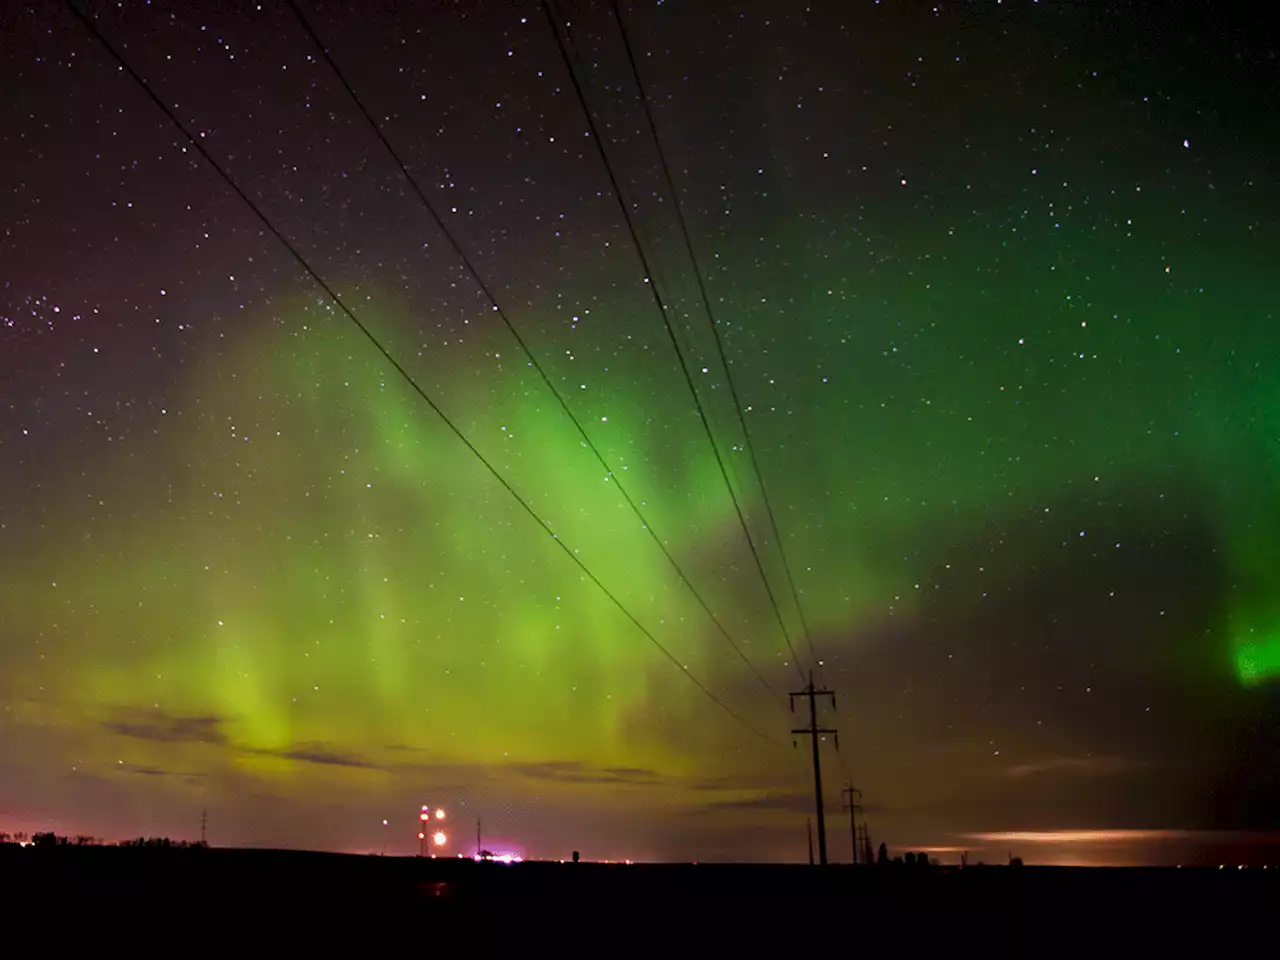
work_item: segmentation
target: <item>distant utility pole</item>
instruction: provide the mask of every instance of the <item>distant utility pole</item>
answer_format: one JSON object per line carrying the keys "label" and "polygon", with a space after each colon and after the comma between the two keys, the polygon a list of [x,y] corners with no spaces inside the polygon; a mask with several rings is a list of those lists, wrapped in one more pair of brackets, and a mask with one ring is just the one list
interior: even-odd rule
{"label": "distant utility pole", "polygon": [[858,830],[856,820],[858,815],[862,810],[862,792],[850,785],[842,789],[842,801],[844,809],[849,812],[852,849],[852,863],[856,865],[859,859],[858,848],[859,842]]}
{"label": "distant utility pole", "polygon": [[809,683],[803,691],[789,693],[792,712],[796,697],[807,697],[809,702],[810,723],[808,727],[793,729],[791,734],[808,734],[811,738],[815,788],[817,828],[818,832],[819,861],[822,866],[827,864],[827,853],[818,739],[820,734],[833,734],[836,738],[836,745],[838,750],[838,732],[834,729],[818,728],[816,698],[825,696],[830,697],[834,709],[835,699],[833,691],[815,689],[811,670],[809,676]]}
{"label": "distant utility pole", "polygon": [[200,828],[201,826],[201,844],[202,846],[206,845],[207,825],[208,819],[207,808],[202,809]]}
{"label": "distant utility pole", "polygon": [[812,818],[807,818],[806,821],[808,848],[808,861],[810,866],[814,866],[814,852],[812,826]]}

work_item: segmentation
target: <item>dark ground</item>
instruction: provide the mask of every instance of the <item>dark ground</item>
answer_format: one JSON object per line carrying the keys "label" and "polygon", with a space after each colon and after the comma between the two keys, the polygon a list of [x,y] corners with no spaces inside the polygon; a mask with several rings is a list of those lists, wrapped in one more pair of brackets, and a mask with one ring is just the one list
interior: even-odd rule
{"label": "dark ground", "polygon": [[816,928],[821,944],[895,942],[937,949],[1006,936],[1085,936],[1113,946],[1117,935],[1167,938],[1193,926],[1245,933],[1280,913],[1280,869],[1114,869],[998,867],[912,869],[709,864],[477,863],[469,860],[398,858],[268,850],[83,848],[27,849],[0,847],[0,893],[8,916],[20,916],[28,906],[68,905],[77,914],[86,904],[120,917],[191,915],[219,925],[265,922],[287,926],[304,916],[310,934],[332,922],[370,923],[375,933],[450,917],[482,924],[458,928],[481,940],[521,940],[528,928],[504,923],[511,918],[535,917],[569,938],[595,928],[646,936],[699,935],[750,943],[754,929],[764,936]]}

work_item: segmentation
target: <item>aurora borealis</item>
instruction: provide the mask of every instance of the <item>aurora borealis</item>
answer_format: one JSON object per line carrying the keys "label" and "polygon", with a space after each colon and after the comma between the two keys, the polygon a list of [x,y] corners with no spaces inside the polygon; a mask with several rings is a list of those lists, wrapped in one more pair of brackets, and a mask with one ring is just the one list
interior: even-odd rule
{"label": "aurora borealis", "polygon": [[[661,643],[753,727],[782,742],[768,745],[711,703],[593,586],[336,310],[61,5],[35,2],[10,18],[0,206],[0,829],[191,837],[207,806],[213,842],[355,850],[414,852],[418,804],[441,804],[531,857],[801,859],[812,784],[785,705],[767,694],[681,583],[455,258],[286,7],[93,5],[102,29],[510,483]],[[1192,4],[1156,20],[1144,4],[720,4],[623,2],[826,681],[839,695],[840,753],[824,747],[832,856],[848,855],[837,799],[846,776],[862,789],[875,842],[958,852],[1026,840],[1028,858],[1054,859],[1053,837],[1087,837],[1094,859],[1124,861],[1115,838],[1154,836],[1181,859],[1197,836],[1280,827],[1280,372],[1277,368],[1277,59],[1271,38]],[[330,49],[666,546],[767,681],[783,694],[800,686],[541,11],[535,3],[369,7],[305,4]],[[569,28],[586,87],[804,667],[808,652],[607,4],[581,4]]]}

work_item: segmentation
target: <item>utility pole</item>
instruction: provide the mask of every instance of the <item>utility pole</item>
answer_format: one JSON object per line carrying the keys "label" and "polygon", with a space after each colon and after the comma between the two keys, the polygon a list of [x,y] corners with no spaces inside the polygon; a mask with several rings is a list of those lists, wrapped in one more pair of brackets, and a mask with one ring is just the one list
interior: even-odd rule
{"label": "utility pole", "polygon": [[482,859],[481,830],[481,818],[477,815],[476,840],[476,859],[478,860]]}
{"label": "utility pole", "polygon": [[849,812],[852,848],[852,862],[855,866],[859,861],[858,849],[859,844],[858,830],[856,820],[857,816],[862,810],[861,791],[849,785],[842,790],[842,801],[844,809]]}
{"label": "utility pole", "polygon": [[813,682],[812,671],[809,672],[809,683],[803,691],[789,693],[792,712],[794,712],[795,697],[807,697],[809,702],[810,723],[808,727],[793,729],[792,734],[808,734],[811,738],[815,788],[817,828],[818,832],[819,862],[824,867],[827,863],[827,853],[818,739],[820,734],[833,734],[836,738],[836,745],[838,750],[838,734],[836,730],[818,727],[816,701],[818,697],[827,696],[831,698],[833,709],[836,703],[833,691],[816,689]]}
{"label": "utility pole", "polygon": [[207,825],[208,817],[207,808],[202,809],[201,822],[201,845],[206,846]]}
{"label": "utility pole", "polygon": [[808,861],[810,866],[814,866],[814,852],[812,826],[812,818],[806,818],[808,849]]}

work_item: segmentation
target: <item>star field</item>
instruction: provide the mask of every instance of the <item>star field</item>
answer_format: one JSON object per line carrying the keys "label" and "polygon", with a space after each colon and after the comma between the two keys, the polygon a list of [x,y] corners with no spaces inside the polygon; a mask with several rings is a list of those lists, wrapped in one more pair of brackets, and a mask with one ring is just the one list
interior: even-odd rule
{"label": "star field", "polygon": [[[799,860],[813,800],[804,750],[792,750],[785,696],[811,667],[838,693],[840,743],[823,745],[830,812],[847,777],[864,791],[873,840],[940,850],[981,849],[986,836],[1012,831],[1198,831],[1276,828],[1280,700],[1275,42],[1266,32],[1193,3],[1156,18],[1145,5],[878,2],[738,5],[667,1],[621,4],[820,664],[813,664],[609,4],[553,5],[651,266],[645,276],[540,6],[496,3],[373,10],[322,2],[303,6],[330,51],[485,283],[612,469],[607,476],[287,6],[133,4],[85,7],[105,36],[548,527],[542,530],[369,343],[61,3],[31,3],[7,17],[0,130],[0,829],[188,836],[206,806],[218,842],[415,852],[423,802],[477,815],[527,855]],[[669,305],[673,325],[798,658],[785,645],[649,286]],[[667,650],[745,723],[718,708],[558,549],[549,529]],[[758,673],[728,643],[619,495],[618,480]],[[1088,856],[1117,863],[1132,855],[1116,845]],[[829,815],[834,857],[848,848]],[[1029,857],[1071,859],[1052,844]]]}

